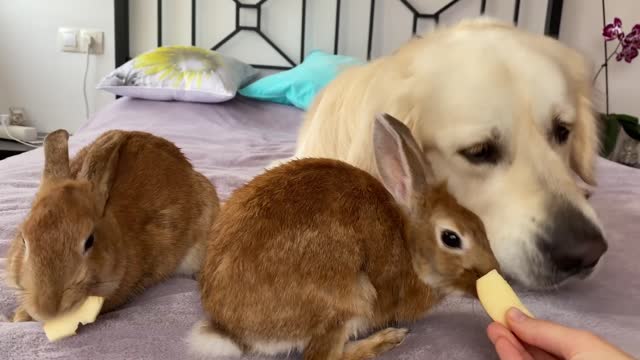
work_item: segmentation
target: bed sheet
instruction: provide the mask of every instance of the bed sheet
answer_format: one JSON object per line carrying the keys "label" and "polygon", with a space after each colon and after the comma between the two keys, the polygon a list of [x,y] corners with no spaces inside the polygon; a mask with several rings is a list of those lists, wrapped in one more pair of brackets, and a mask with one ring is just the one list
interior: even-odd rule
{"label": "bed sheet", "polygon": [[[167,138],[176,143],[199,170],[214,182],[222,199],[226,199],[232,190],[249,180],[273,160],[290,156],[294,152],[296,135],[303,114],[295,108],[274,104],[253,101],[239,97],[224,104],[205,104],[145,101],[122,98],[101,111],[70,139],[70,152],[74,153],[108,129],[121,129],[147,131]],[[523,300],[534,314],[571,325],[590,329],[635,355],[640,356],[640,223],[640,172],[600,159],[598,164],[600,185],[591,199],[605,226],[610,247],[596,275],[586,281],[570,284],[560,290],[541,292],[521,291]],[[202,317],[196,281],[177,277],[149,289],[118,310],[100,316],[97,322],[82,329],[79,335],[57,343],[48,342],[39,324],[33,322],[21,323],[0,322],[0,358],[19,359],[187,359],[185,338],[193,324]],[[449,298],[424,320],[409,325],[410,333],[402,345],[386,354],[380,359],[496,359],[484,332],[489,320],[477,301],[464,298]],[[27,213],[38,185],[43,163],[43,152],[39,149],[0,161],[0,274],[4,274],[8,246],[17,226]],[[3,283],[0,287],[0,313],[8,317],[17,304],[13,294]],[[270,359],[255,355],[252,359]],[[295,353],[289,358],[300,358]]]}

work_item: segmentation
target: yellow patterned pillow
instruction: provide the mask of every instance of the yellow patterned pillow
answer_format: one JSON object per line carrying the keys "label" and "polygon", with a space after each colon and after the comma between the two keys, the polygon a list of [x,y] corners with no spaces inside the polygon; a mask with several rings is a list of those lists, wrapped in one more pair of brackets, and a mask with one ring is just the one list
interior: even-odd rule
{"label": "yellow patterned pillow", "polygon": [[233,58],[222,55],[214,51],[192,46],[168,46],[155,49],[138,56],[116,69],[99,82],[98,88],[118,95],[155,100],[172,100],[192,102],[209,102],[213,103],[226,101],[234,97],[238,89],[244,86],[257,77],[258,71],[249,65]]}

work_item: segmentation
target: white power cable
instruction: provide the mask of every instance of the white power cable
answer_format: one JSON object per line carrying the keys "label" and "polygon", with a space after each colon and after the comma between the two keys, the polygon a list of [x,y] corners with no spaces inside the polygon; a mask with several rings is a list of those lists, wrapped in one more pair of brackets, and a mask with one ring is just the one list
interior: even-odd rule
{"label": "white power cable", "polygon": [[93,44],[93,38],[90,36],[86,36],[87,48],[87,52],[86,61],[83,79],[83,93],[85,108],[85,120],[89,120],[89,109],[88,98],[86,88],[88,70],[89,66],[90,56],[90,52],[92,48]]}
{"label": "white power cable", "polygon": [[42,142],[26,142],[19,139],[13,136],[10,131],[8,126],[9,120],[9,116],[7,115],[0,115],[0,121],[4,130],[8,137],[12,139],[14,141],[24,145],[36,148],[40,147],[42,144]]}
{"label": "white power cable", "polygon": [[[86,37],[87,47],[87,53],[84,73],[83,78],[83,95],[85,107],[85,114],[87,121],[89,117],[89,107],[86,86],[91,50],[93,46],[93,39],[90,35]],[[4,130],[8,137],[17,142],[24,145],[36,148],[41,146],[43,142],[26,142],[19,139],[12,135],[9,129],[9,115],[0,115],[0,122]]]}

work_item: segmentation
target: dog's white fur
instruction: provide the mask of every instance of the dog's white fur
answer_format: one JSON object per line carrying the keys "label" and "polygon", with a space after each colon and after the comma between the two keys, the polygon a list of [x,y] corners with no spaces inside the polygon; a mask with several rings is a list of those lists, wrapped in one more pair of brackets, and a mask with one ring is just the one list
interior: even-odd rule
{"label": "dog's white fur", "polygon": [[[548,210],[555,198],[563,198],[599,227],[596,215],[577,186],[572,170],[589,184],[594,184],[594,165],[598,147],[595,121],[591,107],[591,87],[589,66],[580,55],[554,39],[521,31],[510,25],[487,19],[465,20],[453,27],[440,29],[423,37],[411,40],[392,55],[344,71],[317,96],[302,125],[294,158],[325,157],[339,159],[360,167],[377,176],[373,154],[371,130],[375,113],[386,112],[406,123],[412,131],[430,162],[435,176],[448,182],[449,189],[462,204],[478,214],[484,222],[492,245],[503,271],[527,285],[537,287],[554,285],[551,266],[535,244],[535,236],[551,221]],[[504,159],[496,165],[472,165],[458,152],[492,137],[497,138],[504,149]],[[569,140],[564,146],[552,143],[550,133],[555,118],[572,127]]]}

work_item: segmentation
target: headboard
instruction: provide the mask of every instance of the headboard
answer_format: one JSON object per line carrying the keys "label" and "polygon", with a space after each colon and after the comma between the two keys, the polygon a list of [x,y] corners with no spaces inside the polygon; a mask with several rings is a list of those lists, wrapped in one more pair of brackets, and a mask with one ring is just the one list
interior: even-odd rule
{"label": "headboard", "polygon": [[[401,10],[410,14],[403,19],[411,19],[406,24],[395,15],[383,22],[393,30],[402,27],[411,28],[411,35],[417,35],[420,20],[430,20],[436,27],[446,15],[462,3],[467,7],[474,7],[477,13],[473,16],[486,14],[488,6],[505,5],[509,1],[501,0],[358,0],[288,0],[295,2],[299,8],[287,5],[287,32],[297,32],[298,50],[284,49],[281,43],[265,30],[265,18],[269,15],[273,16],[273,10],[268,15],[265,9],[270,3],[283,0],[216,0],[227,2],[226,7],[233,6],[235,11],[233,22],[221,14],[218,19],[223,19],[233,26],[224,36],[210,44],[198,44],[216,50],[224,52],[223,47],[247,32],[253,33],[255,38],[266,44],[281,57],[281,64],[263,61],[248,61],[239,56],[241,60],[251,63],[254,67],[268,69],[288,69],[303,61],[308,48],[310,14],[323,16],[328,12],[332,12],[333,21],[321,20],[322,32],[330,32],[332,39],[332,50],[334,54],[342,53],[340,47],[343,36],[341,30],[351,18],[356,18],[361,22],[366,18],[366,26],[361,26],[361,30],[366,33],[366,54],[361,55],[369,60],[373,57],[374,37],[378,34],[387,35],[387,30],[376,31],[376,18],[383,15],[387,6],[405,7]],[[115,28],[115,61],[116,67],[121,65],[136,55],[131,49],[132,6],[140,6],[142,0],[135,0],[136,4],[128,0],[114,0]],[[554,37],[558,36],[561,23],[563,0],[547,0],[546,9],[538,10],[544,18],[541,22],[544,34]],[[190,44],[196,46],[199,22],[198,12],[200,7],[212,7],[211,0],[173,0],[174,10],[176,6],[189,7],[190,23]],[[155,9],[145,13],[145,20],[149,21],[149,13],[155,16],[156,46],[168,45],[163,42],[163,30],[171,13],[163,13],[167,0],[156,0]],[[521,20],[523,4],[521,0],[512,0],[510,19],[517,26]],[[344,13],[347,5],[352,7],[355,3],[360,4],[359,16]],[[246,18],[249,12],[254,14],[253,22],[248,24],[241,19]],[[538,0],[527,1],[537,6],[544,6],[544,1]],[[200,22],[209,23],[219,20],[206,17]],[[333,1],[334,9],[325,8]],[[295,22],[299,29],[290,30]],[[432,6],[425,11],[425,3]],[[325,7],[318,11],[317,4]],[[281,21],[272,19],[272,24]],[[311,5],[317,6],[312,10]],[[353,33],[351,28],[349,35]]]}

